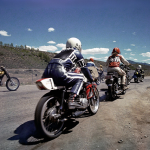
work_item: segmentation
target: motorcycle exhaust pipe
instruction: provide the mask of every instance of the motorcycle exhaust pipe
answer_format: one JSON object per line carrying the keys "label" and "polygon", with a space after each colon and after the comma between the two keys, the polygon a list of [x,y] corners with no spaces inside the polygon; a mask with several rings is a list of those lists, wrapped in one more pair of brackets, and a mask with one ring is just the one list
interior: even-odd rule
{"label": "motorcycle exhaust pipe", "polygon": [[78,117],[85,113],[86,110],[82,111],[77,111],[71,115],[75,118]]}

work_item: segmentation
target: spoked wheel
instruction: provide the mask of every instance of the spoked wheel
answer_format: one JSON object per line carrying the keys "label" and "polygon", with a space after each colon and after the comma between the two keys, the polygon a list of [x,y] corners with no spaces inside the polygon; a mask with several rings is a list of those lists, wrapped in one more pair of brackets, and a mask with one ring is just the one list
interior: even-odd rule
{"label": "spoked wheel", "polygon": [[92,115],[96,114],[99,108],[99,102],[100,104],[99,97],[99,93],[97,88],[95,88],[97,87],[93,88],[93,97],[90,98],[90,103],[88,109],[88,110]]}
{"label": "spoked wheel", "polygon": [[6,86],[9,91],[15,91],[19,88],[20,84],[19,80],[15,77],[10,77],[6,82]]}
{"label": "spoked wheel", "polygon": [[63,130],[64,125],[64,121],[61,121],[60,117],[61,117],[59,113],[58,112],[59,105],[56,97],[52,96],[44,96],[46,97],[42,97],[37,105],[35,112],[35,124],[37,131],[45,137],[51,139],[58,137],[62,132]]}

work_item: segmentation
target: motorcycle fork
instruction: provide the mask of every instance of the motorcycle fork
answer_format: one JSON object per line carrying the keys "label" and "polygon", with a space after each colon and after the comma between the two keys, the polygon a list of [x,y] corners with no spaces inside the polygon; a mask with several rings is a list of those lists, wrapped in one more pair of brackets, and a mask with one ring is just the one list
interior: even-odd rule
{"label": "motorcycle fork", "polygon": [[95,88],[92,84],[92,88],[91,86],[90,91],[89,98],[92,104],[93,106],[94,104],[93,98],[94,100],[96,95]]}

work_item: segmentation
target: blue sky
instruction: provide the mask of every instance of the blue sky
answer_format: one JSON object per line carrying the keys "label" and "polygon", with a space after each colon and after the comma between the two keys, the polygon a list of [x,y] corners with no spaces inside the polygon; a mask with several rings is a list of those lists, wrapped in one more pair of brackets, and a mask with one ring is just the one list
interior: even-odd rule
{"label": "blue sky", "polygon": [[150,0],[0,0],[0,41],[10,44],[13,43],[13,45],[26,45],[30,47],[37,48],[43,51],[57,52],[64,48],[67,40],[71,37],[75,37],[81,40],[82,46],[82,52],[84,57],[87,58],[92,57],[96,60],[105,61],[111,53],[114,47],[120,47],[121,53],[126,59],[131,60],[138,62],[143,62],[150,63]]}

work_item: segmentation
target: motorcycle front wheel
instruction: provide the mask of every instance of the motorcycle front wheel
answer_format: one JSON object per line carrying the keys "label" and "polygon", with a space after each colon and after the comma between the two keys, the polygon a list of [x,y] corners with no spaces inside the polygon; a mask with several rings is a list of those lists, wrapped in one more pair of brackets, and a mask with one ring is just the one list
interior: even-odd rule
{"label": "motorcycle front wheel", "polygon": [[90,98],[89,102],[88,111],[91,112],[89,113],[93,115],[96,114],[99,108],[99,107],[100,100],[98,99],[100,99],[98,89],[97,88],[93,88],[93,97]]}
{"label": "motorcycle front wheel", "polygon": [[20,84],[20,83],[18,79],[19,78],[14,77],[10,77],[6,82],[6,86],[9,91],[15,91],[19,88]]}
{"label": "motorcycle front wheel", "polygon": [[45,96],[41,98],[37,105],[35,112],[35,125],[38,133],[43,136],[49,139],[53,139],[57,137],[62,133],[64,125],[64,121],[60,121],[57,117],[59,115],[58,112],[58,108],[59,108],[57,99],[56,97],[51,95],[52,96]]}

